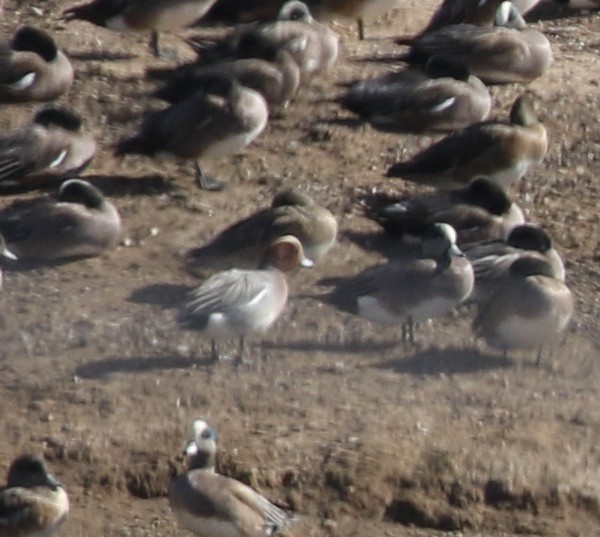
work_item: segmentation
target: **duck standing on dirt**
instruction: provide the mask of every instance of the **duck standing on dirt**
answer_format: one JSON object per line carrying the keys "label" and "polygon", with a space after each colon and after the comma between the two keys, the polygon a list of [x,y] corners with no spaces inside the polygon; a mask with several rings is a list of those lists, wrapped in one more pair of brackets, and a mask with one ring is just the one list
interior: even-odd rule
{"label": "duck standing on dirt", "polygon": [[450,225],[443,223],[435,223],[423,237],[421,245],[421,254],[415,257],[391,259],[388,263],[368,268],[356,276],[338,281],[336,287],[325,299],[341,309],[365,318],[373,322],[391,325],[402,324],[404,342],[414,343],[414,323],[447,314],[470,296],[473,287],[474,277],[472,266],[456,245],[456,232]]}
{"label": "duck standing on dirt", "polygon": [[567,327],[574,310],[574,298],[568,287],[554,276],[554,269],[549,261],[542,258],[528,256],[515,259],[503,275],[494,282],[493,288],[487,298],[478,303],[478,312],[473,322],[473,329],[476,335],[483,338],[490,346],[502,350],[506,359],[508,350],[538,348],[536,364],[540,364],[543,344],[559,337]]}
{"label": "duck standing on dirt", "polygon": [[201,19],[212,6],[216,0],[95,0],[89,3],[75,6],[64,11],[63,18],[68,21],[77,19],[88,21],[98,26],[103,26],[115,31],[124,32],[142,32],[151,31],[150,48],[156,56],[160,56],[159,39],[159,31],[167,31],[174,30],[191,25]]}
{"label": "duck standing on dirt", "polygon": [[43,461],[38,458],[28,455],[23,455],[14,460],[10,465],[8,473],[7,486],[0,491],[0,537],[49,537],[54,534],[67,518],[69,511],[69,500],[65,490],[47,471]]}
{"label": "duck standing on dirt", "polygon": [[178,318],[181,327],[206,332],[211,338],[211,357],[214,362],[220,360],[215,338],[224,338],[239,337],[239,349],[235,364],[243,363],[245,347],[245,338],[247,334],[264,332],[280,317],[286,305],[288,296],[288,286],[286,274],[301,265],[304,259],[301,242],[295,236],[283,236],[273,241],[266,251],[260,268],[253,270],[232,269],[214,274],[191,293]]}
{"label": "duck standing on dirt", "polygon": [[548,145],[546,129],[537,117],[532,100],[525,95],[516,99],[511,109],[509,122],[487,122],[476,124],[448,136],[422,151],[406,162],[397,163],[388,169],[387,176],[400,178],[437,187],[448,188],[464,186],[477,177],[485,177],[506,188],[516,182],[532,167],[542,161],[547,151]]}
{"label": "duck standing on dirt", "polygon": [[137,154],[156,157],[164,154],[195,161],[196,177],[200,187],[206,190],[222,190],[226,183],[221,180],[207,176],[203,172],[199,161],[206,157],[215,158],[238,153],[262,133],[266,126],[268,118],[268,105],[260,93],[239,84],[232,76],[220,73],[210,73],[201,82],[197,78],[198,88],[192,96],[165,109],[147,115],[139,133],[118,143],[115,151],[116,155]]}
{"label": "duck standing on dirt", "polygon": [[168,496],[172,512],[181,526],[199,537],[212,537],[275,536],[286,531],[294,520],[289,514],[246,485],[235,479],[216,473],[215,468],[216,460],[217,438],[215,433],[204,420],[196,419],[190,428],[189,441],[186,451],[188,458],[188,471],[174,477],[170,484]]}
{"label": "duck standing on dirt", "polygon": [[31,123],[21,128],[9,132],[0,138],[0,191],[26,190],[66,179],[77,175],[89,165],[95,155],[97,148],[94,138],[82,130],[81,118],[72,111],[57,105],[50,105],[42,108],[36,112]]}
{"label": "duck standing on dirt", "polygon": [[70,179],[61,184],[56,198],[48,196],[16,201],[0,211],[0,232],[4,237],[11,251],[22,261],[55,261],[79,257],[96,256],[115,246],[119,238],[121,229],[121,221],[117,210],[112,203],[105,199],[99,189],[87,182],[80,179]]}
{"label": "duck standing on dirt", "polygon": [[42,30],[29,26],[22,26],[15,33],[9,43],[0,44],[0,103],[43,101],[50,101],[58,98],[68,91],[74,79],[74,70],[67,56],[60,50],[52,37]]}

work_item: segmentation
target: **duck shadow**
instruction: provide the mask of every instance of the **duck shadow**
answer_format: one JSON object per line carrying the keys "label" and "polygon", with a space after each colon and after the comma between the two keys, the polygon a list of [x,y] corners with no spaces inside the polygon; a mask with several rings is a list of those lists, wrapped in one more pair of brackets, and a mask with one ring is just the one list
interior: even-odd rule
{"label": "duck shadow", "polygon": [[75,371],[75,375],[84,379],[101,379],[106,378],[116,373],[127,373],[132,374],[149,372],[163,370],[188,369],[207,365],[212,361],[209,359],[200,359],[176,356],[154,356],[150,357],[141,357],[123,358],[113,357],[91,362],[78,366]]}
{"label": "duck shadow", "polygon": [[83,51],[66,51],[69,58],[78,61],[109,61],[132,60],[138,57],[128,52],[116,52],[105,50],[85,50]]}
{"label": "duck shadow", "polygon": [[405,64],[406,57],[406,53],[393,53],[391,54],[377,54],[366,56],[353,56],[348,58],[349,62],[360,63],[365,63],[396,64],[404,62]]}
{"label": "duck shadow", "polygon": [[375,367],[382,369],[389,369],[397,373],[415,375],[426,375],[430,376],[442,374],[464,374],[508,368],[514,365],[513,361],[491,353],[483,353],[479,350],[457,347],[450,347],[446,348],[430,348],[418,352],[407,359],[399,358],[379,363]]}
{"label": "duck shadow", "polygon": [[367,252],[375,252],[380,254],[387,258],[392,259],[413,254],[418,251],[418,246],[404,243],[400,237],[394,237],[378,231],[370,232],[344,231],[343,236],[355,244],[363,250]]}
{"label": "duck shadow", "polygon": [[134,290],[130,295],[127,300],[134,303],[141,304],[148,304],[160,306],[164,310],[177,308],[184,302],[189,292],[193,290],[194,286],[188,286],[179,284],[157,283],[143,286]]}
{"label": "duck shadow", "polygon": [[112,197],[120,197],[146,195],[156,195],[168,193],[174,191],[176,188],[174,184],[163,176],[155,173],[136,177],[113,175],[104,176],[100,175],[85,176],[84,179],[90,182],[102,190],[104,195]]}
{"label": "duck shadow", "polygon": [[261,346],[265,349],[278,350],[287,350],[297,352],[311,352],[318,351],[332,353],[342,352],[343,353],[352,353],[356,354],[368,352],[382,352],[388,350],[397,346],[398,341],[374,341],[370,340],[341,342],[323,342],[311,340],[301,340],[297,341],[279,341],[277,342],[263,341]]}

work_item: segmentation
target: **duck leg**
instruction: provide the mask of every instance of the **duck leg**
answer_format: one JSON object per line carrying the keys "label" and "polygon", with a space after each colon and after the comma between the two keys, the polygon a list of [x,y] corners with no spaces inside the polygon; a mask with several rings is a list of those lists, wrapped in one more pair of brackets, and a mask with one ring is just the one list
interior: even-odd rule
{"label": "duck leg", "polygon": [[149,43],[149,47],[155,57],[160,58],[161,56],[159,46],[159,32],[156,30],[152,30]]}
{"label": "duck leg", "polygon": [[537,355],[535,364],[537,368],[538,367],[541,365],[541,361],[543,346],[543,344],[540,344]]}
{"label": "duck leg", "polygon": [[357,18],[357,22],[358,34],[359,40],[363,41],[365,39],[364,20],[362,16],[361,16]]}
{"label": "duck leg", "polygon": [[212,362],[219,362],[220,360],[220,356],[218,348],[215,339],[211,339],[211,358]]}
{"label": "duck leg", "polygon": [[244,336],[240,336],[239,342],[238,353],[236,357],[236,361],[235,362],[236,366],[238,366],[244,363],[245,349],[245,340]]}
{"label": "duck leg", "polygon": [[221,191],[225,188],[226,182],[204,174],[204,173],[198,160],[194,162],[195,169],[196,179],[201,189],[208,191]]}
{"label": "duck leg", "polygon": [[406,321],[402,326],[402,337],[404,342],[409,344],[414,345],[414,322],[412,316],[409,316]]}

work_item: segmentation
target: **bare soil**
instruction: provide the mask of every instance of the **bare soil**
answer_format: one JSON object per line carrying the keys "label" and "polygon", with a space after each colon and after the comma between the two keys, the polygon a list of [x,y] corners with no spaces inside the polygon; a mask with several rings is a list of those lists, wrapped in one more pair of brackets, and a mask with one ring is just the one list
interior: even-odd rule
{"label": "bare soil", "polygon": [[[434,9],[432,1],[407,0],[404,7],[367,24],[368,40],[359,43],[352,23],[335,24],[342,37],[343,54],[333,73],[304,89],[284,117],[272,119],[266,131],[242,156],[206,164],[209,171],[231,181],[224,193],[200,192],[186,163],[156,162],[141,157],[113,158],[110,147],[120,137],[136,130],[143,110],[161,105],[145,97],[154,84],[143,75],[146,67],[165,64],[149,55],[145,35],[119,35],[83,22],[61,23],[60,13],[72,0],[7,1],[1,27],[9,36],[20,23],[36,24],[52,32],[76,65],[77,79],[64,101],[80,111],[104,148],[85,174],[117,204],[126,226],[121,246],[103,257],[26,271],[6,268],[0,315],[0,458],[3,470],[19,452],[42,452],[71,495],[72,513],[63,535],[171,536],[184,533],[174,524],[164,495],[171,475],[183,468],[182,450],[188,425],[197,417],[206,417],[220,434],[220,470],[251,484],[274,501],[303,515],[296,535],[436,535],[447,530],[469,535],[600,535],[600,369],[598,212],[600,165],[600,15],[549,7],[533,15],[534,26],[548,33],[556,57],[549,74],[525,88],[515,85],[493,88],[495,117],[505,117],[514,98],[525,90],[535,95],[551,141],[547,158],[513,191],[531,219],[544,225],[567,260],[568,283],[577,297],[577,310],[565,340],[547,351],[540,368],[533,367],[531,353],[515,353],[506,361],[471,335],[469,310],[419,327],[416,347],[400,344],[399,328],[384,328],[336,311],[318,299],[320,278],[349,275],[384,258],[394,248],[352,203],[358,189],[414,190],[412,186],[382,176],[388,165],[430,143],[434,137],[384,134],[359,124],[329,100],[341,91],[338,84],[388,70],[396,64],[364,60],[400,52],[388,37],[417,31]],[[176,308],[199,279],[183,270],[182,252],[205,241],[224,226],[268,203],[277,190],[295,184],[337,214],[341,229],[339,243],[321,266],[292,276],[293,296],[285,315],[263,339],[252,340],[249,364],[237,369],[229,363],[207,366],[209,346],[199,335],[180,331],[174,323]],[[28,122],[33,106],[1,106],[0,126],[6,130]],[[184,60],[193,56],[178,36],[163,39]]]}

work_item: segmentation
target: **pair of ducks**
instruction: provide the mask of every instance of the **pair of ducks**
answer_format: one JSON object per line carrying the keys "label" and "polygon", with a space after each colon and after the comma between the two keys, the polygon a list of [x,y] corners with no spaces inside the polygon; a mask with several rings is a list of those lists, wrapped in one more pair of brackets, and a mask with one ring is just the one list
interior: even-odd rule
{"label": "pair of ducks", "polygon": [[[185,451],[188,458],[188,471],[173,478],[169,488],[169,502],[174,515],[182,527],[201,537],[224,537],[230,535],[276,535],[286,530],[293,523],[294,518],[248,486],[234,479],[215,472],[217,436],[204,420],[197,419],[190,428],[190,441]],[[0,511],[2,515],[0,534],[7,537],[18,537],[51,536],[59,529],[69,514],[69,500],[65,489],[48,472],[42,459],[24,454],[13,461],[8,472],[7,486],[0,491]]]}
{"label": "pair of ducks", "polygon": [[491,97],[484,83],[528,82],[546,73],[551,61],[550,43],[539,31],[529,28],[511,3],[488,0],[477,4],[477,9],[494,9],[505,26],[509,18],[511,27],[485,26],[486,19],[466,18],[471,24],[442,25],[440,29],[430,31],[426,29],[420,36],[405,41],[411,45],[410,52],[402,58],[412,64],[424,64],[384,75],[378,78],[357,82],[337,101],[381,130],[400,132],[449,131],[460,129],[486,119],[491,109]]}

